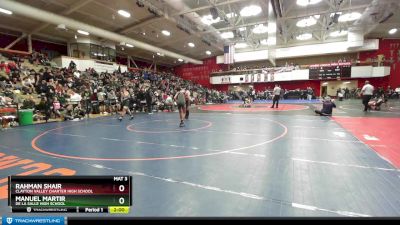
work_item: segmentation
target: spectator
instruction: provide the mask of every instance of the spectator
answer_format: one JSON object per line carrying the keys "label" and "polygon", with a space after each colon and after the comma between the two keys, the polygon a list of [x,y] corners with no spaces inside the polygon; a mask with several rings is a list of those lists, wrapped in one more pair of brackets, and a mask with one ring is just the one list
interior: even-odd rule
{"label": "spectator", "polygon": [[174,103],[173,99],[171,95],[167,95],[165,102],[166,107],[170,113],[171,112],[174,111]]}
{"label": "spectator", "polygon": [[399,100],[400,94],[400,86],[398,86],[394,91],[394,95],[396,95]]}
{"label": "spectator", "polygon": [[34,84],[35,82],[32,76],[28,76],[24,78],[22,82],[22,87],[24,94],[33,94],[35,89]]}
{"label": "spectator", "polygon": [[38,112],[37,116],[44,119],[47,123],[50,118],[51,112],[51,107],[50,103],[44,93],[43,95],[42,93],[41,98],[41,99],[39,103],[36,107],[36,109]]}
{"label": "spectator", "polygon": [[60,109],[61,111],[61,105],[57,98],[58,97],[54,97],[52,105],[52,110],[55,115],[59,117],[61,116]]}
{"label": "spectator", "polygon": [[74,61],[70,60],[72,61],[69,63],[69,68],[67,69],[71,70],[75,70],[76,69],[76,65]]}

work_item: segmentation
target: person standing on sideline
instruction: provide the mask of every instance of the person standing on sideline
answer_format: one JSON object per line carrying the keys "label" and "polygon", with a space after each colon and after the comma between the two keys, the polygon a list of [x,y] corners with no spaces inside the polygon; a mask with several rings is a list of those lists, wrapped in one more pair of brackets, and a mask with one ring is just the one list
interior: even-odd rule
{"label": "person standing on sideline", "polygon": [[307,87],[307,100],[310,101],[312,100],[313,91],[311,87]]}
{"label": "person standing on sideline", "polygon": [[186,104],[185,97],[185,91],[179,87],[177,87],[176,92],[177,90],[176,96],[175,94],[174,99],[177,104],[178,109],[180,117],[180,125],[178,126],[183,127],[184,125],[184,121],[186,109],[185,102]]}
{"label": "person standing on sideline", "polygon": [[285,89],[281,88],[280,95],[280,100],[283,100],[284,99]]}
{"label": "person standing on sideline", "polygon": [[370,108],[368,104],[368,103],[372,97],[373,96],[374,88],[369,82],[370,81],[365,81],[365,85],[363,87],[361,91],[362,97],[362,102],[365,107],[364,108],[364,112],[365,112]]}
{"label": "person standing on sideline", "polygon": [[276,108],[278,108],[279,101],[281,92],[281,89],[278,84],[276,84],[274,89],[273,90],[273,106],[272,104],[271,108],[274,108],[276,102]]}
{"label": "person standing on sideline", "polygon": [[153,96],[152,91],[150,87],[149,86],[145,93],[145,96],[147,108],[147,113],[150,114],[148,115],[153,114],[152,111]]}
{"label": "person standing on sideline", "polygon": [[191,100],[189,88],[188,86],[185,91],[185,106],[186,104],[185,111],[185,118],[186,120],[189,119],[189,107],[191,103]]}

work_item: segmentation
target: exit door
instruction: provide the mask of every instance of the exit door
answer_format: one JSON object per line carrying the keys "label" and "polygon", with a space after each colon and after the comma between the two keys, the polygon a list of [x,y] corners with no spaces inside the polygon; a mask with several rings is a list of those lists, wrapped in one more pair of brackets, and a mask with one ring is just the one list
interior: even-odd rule
{"label": "exit door", "polygon": [[321,86],[321,95],[322,97],[326,97],[327,95],[327,86]]}

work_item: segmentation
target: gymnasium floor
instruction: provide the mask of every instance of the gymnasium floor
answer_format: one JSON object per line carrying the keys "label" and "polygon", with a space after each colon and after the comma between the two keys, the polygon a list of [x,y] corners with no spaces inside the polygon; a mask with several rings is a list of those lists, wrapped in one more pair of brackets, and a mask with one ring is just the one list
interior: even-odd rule
{"label": "gymnasium floor", "polygon": [[126,117],[121,123],[114,117],[104,117],[76,122],[51,123],[5,130],[0,132],[0,212],[8,215],[6,177],[11,174],[80,175],[133,175],[133,205],[129,216],[181,216],[266,217],[309,216],[313,217],[374,216],[400,216],[400,140],[398,130],[400,126],[400,101],[392,100],[379,112],[363,113],[360,99],[339,102],[332,118],[315,116],[313,110],[321,105],[317,102],[306,103],[290,101],[280,105],[280,109],[269,109],[270,103],[254,104],[253,108],[247,109],[239,108],[237,104],[197,106],[191,110],[191,115],[184,128],[178,128],[178,113],[138,114],[132,122]]}

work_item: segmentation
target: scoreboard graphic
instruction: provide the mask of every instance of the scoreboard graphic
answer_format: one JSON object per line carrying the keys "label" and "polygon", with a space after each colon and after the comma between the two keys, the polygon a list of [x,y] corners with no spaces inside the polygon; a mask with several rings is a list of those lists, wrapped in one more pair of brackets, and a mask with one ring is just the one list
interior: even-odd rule
{"label": "scoreboard graphic", "polygon": [[8,176],[8,182],[9,186],[8,191],[8,204],[11,208],[12,212],[31,213],[129,213],[129,209],[132,204],[132,180],[131,176]]}
{"label": "scoreboard graphic", "polygon": [[314,64],[309,66],[309,79],[312,80],[336,79],[339,78],[350,78],[351,76],[351,64],[350,62],[346,62],[344,63],[338,63],[318,64]]}

